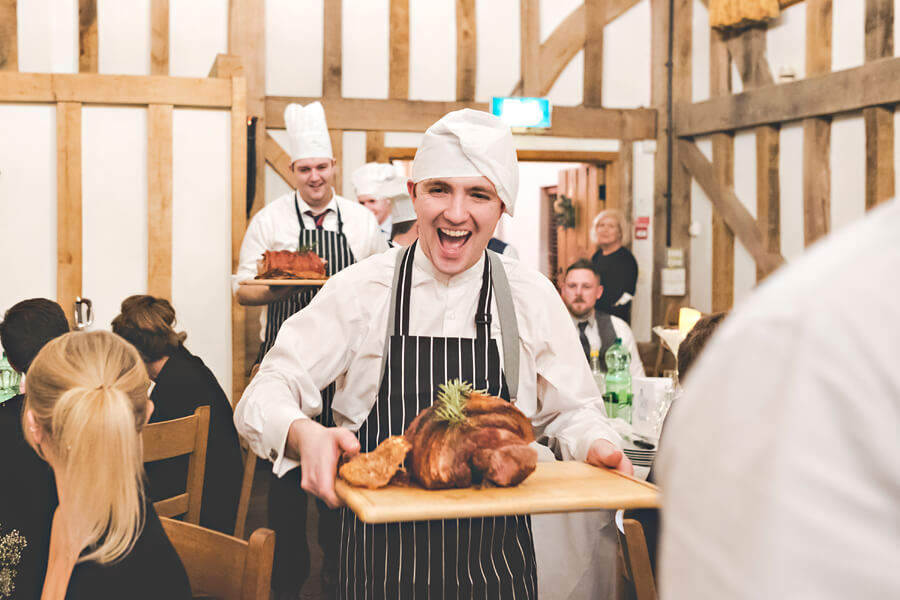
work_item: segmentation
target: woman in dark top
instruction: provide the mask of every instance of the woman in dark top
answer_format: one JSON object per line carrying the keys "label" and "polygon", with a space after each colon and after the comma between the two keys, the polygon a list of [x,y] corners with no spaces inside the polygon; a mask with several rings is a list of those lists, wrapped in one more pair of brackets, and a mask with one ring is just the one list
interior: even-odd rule
{"label": "woman in dark top", "polygon": [[153,403],[148,399],[149,377],[136,349],[109,332],[71,332],[44,345],[29,369],[23,419],[24,434],[37,453],[49,463],[55,474],[59,504],[53,515],[42,600],[127,598],[132,599],[187,599],[192,597],[187,575],[143,489],[140,430],[153,412]]}
{"label": "woman in dark top", "polygon": [[638,273],[638,267],[635,258],[625,246],[629,241],[629,230],[627,221],[621,211],[614,209],[608,209],[599,213],[592,222],[591,239],[599,247],[591,259],[603,287],[602,295],[596,302],[597,309],[630,322],[631,300],[635,292]]}
{"label": "woman in dark top", "polygon": [[[200,521],[201,526],[231,535],[234,529],[242,477],[242,458],[230,403],[214,376],[201,359],[191,354],[183,345],[186,334],[174,332],[175,312],[168,300],[145,295],[128,297],[121,305],[121,313],[112,322],[113,331],[133,344],[141,355],[155,386],[150,396],[156,407],[150,422],[166,421],[192,415],[198,406],[210,406],[210,419]],[[177,457],[145,465],[150,497],[155,500],[170,497],[184,492],[188,467],[188,457]]]}

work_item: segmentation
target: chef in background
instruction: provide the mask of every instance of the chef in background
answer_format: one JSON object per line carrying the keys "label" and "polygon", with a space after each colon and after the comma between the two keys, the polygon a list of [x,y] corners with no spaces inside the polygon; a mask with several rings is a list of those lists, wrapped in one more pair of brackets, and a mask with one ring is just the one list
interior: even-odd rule
{"label": "chef in background", "polygon": [[[456,377],[513,402],[533,423],[536,433],[558,456],[631,473],[631,464],[621,451],[621,441],[609,425],[568,313],[551,283],[540,273],[485,249],[503,211],[513,214],[519,180],[516,153],[509,127],[488,113],[466,109],[448,114],[428,129],[416,154],[408,189],[417,214],[419,239],[407,248],[396,248],[350,267],[330,280],[311,304],[288,320],[236,409],[236,425],[258,455],[271,457],[277,476],[303,464],[303,487],[335,507],[340,503],[333,489],[339,456],[369,450],[391,435],[402,435],[414,417],[433,402],[438,385]],[[342,509],[337,598],[357,597],[373,589],[375,598],[414,598],[445,597],[535,598],[538,590],[530,516],[519,516],[365,525],[349,509]],[[332,406],[336,427],[327,427],[314,420],[324,407],[319,390],[332,379],[338,382]]]}
{"label": "chef in background", "polygon": [[392,222],[391,237],[389,244],[392,247],[409,247],[418,237],[418,227],[417,218],[414,207],[407,191],[404,188],[403,193],[391,199]]}
{"label": "chef in background", "polygon": [[381,231],[387,241],[391,240],[393,223],[392,212],[392,198],[406,194],[406,181],[390,163],[372,163],[365,164],[354,171],[351,178],[356,192],[358,202],[372,212],[378,222]]}
{"label": "chef in background", "polygon": [[[252,218],[241,246],[238,271],[233,275],[233,289],[238,303],[249,306],[266,305],[264,333],[258,360],[271,348],[282,325],[287,318],[308,304],[317,293],[317,288],[286,286],[240,286],[240,282],[257,276],[257,262],[266,250],[297,250],[301,247],[310,247],[326,261],[327,274],[331,276],[357,261],[384,251],[387,247],[373,215],[356,202],[337,196],[332,187],[335,174],[335,162],[324,112],[319,102],[304,106],[289,104],[283,114],[289,139],[290,169],[295,189],[269,203]],[[300,472],[298,468],[280,478],[271,478],[269,497],[269,526],[276,531],[276,545],[272,584],[278,594],[296,598],[309,572],[309,555],[306,537],[306,495],[300,488]],[[319,539],[325,558],[327,576],[336,574],[334,533],[327,533],[336,521],[336,515],[320,503]],[[334,388],[331,380],[323,381],[321,397],[325,407],[316,417],[325,427],[333,424],[329,407]]]}

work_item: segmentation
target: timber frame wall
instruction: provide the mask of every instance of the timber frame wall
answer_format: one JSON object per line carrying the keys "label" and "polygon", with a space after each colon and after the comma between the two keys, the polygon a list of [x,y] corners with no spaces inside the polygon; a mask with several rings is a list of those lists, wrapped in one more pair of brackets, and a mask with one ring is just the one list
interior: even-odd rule
{"label": "timber frame wall", "polygon": [[[208,78],[168,77],[168,0],[152,0],[152,35],[151,76],[97,75],[98,54],[96,11],[96,0],[79,0],[79,74],[18,73],[16,0],[0,0],[0,103],[31,103],[56,104],[57,114],[57,300],[73,322],[72,313],[75,299],[82,294],[82,106],[90,105],[143,107],[147,109],[148,255],[147,293],[171,299],[172,292],[172,229],[173,109],[178,108],[199,108],[230,111],[231,163],[231,246],[232,270],[236,270],[240,246],[246,226],[247,84],[239,66],[222,56],[218,57]],[[244,310],[232,299],[232,340],[234,365],[244,364]],[[232,370],[232,398],[239,398],[247,379],[242,367]]]}
{"label": "timber frame wall", "polygon": [[[690,219],[690,178],[695,179],[713,204],[712,311],[729,310],[733,302],[735,236],[746,248],[756,264],[758,282],[785,262],[780,250],[779,217],[779,132],[782,122],[803,121],[803,189],[804,239],[807,246],[830,231],[830,125],[833,115],[862,111],[865,120],[866,148],[865,200],[867,210],[894,196],[894,106],[900,102],[900,58],[893,58],[894,0],[865,0],[865,65],[832,73],[832,0],[806,0],[806,78],[796,82],[776,84],[765,56],[765,24],[726,34],[712,29],[710,43],[710,99],[699,103],[690,102],[691,22],[691,0],[675,0],[674,26],[673,117],[675,167],[672,182],[672,246],[688,249],[687,229]],[[753,130],[756,137],[757,171],[757,219],[753,218],[734,192],[734,134],[740,130]],[[665,54],[658,48],[668,25],[668,0],[650,0],[653,13],[653,90],[661,90],[665,84]],[[654,322],[661,322],[666,304],[686,302],[688,298],[664,300],[654,293]],[[708,161],[694,142],[694,137],[712,135],[713,159]],[[744,92],[731,94],[731,63],[742,78]],[[656,167],[657,190],[665,184],[664,155],[659,152]],[[661,266],[665,236],[656,235],[656,270]],[[666,127],[666,114],[660,111],[659,130],[663,138]],[[783,8],[802,0],[780,0]],[[658,218],[661,194],[655,193]],[[657,234],[664,233],[657,218]]]}

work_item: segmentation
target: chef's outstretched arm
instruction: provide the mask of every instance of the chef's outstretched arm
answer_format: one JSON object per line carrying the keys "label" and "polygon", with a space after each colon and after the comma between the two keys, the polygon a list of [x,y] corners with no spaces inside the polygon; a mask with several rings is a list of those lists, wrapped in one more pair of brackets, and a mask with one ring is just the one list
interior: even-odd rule
{"label": "chef's outstretched arm", "polygon": [[319,497],[331,508],[336,508],[342,504],[334,490],[334,485],[338,462],[342,455],[355,455],[359,453],[360,445],[355,435],[344,427],[325,427],[311,419],[297,419],[291,423],[284,452],[290,458],[300,461],[302,474],[301,485],[302,489]]}

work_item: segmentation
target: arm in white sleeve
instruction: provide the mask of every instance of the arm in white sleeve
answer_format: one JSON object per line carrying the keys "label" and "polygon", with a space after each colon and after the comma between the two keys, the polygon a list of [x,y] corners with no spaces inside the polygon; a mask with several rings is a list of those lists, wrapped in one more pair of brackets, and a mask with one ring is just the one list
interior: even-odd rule
{"label": "arm in white sleeve", "polygon": [[529,304],[537,302],[531,311],[534,315],[523,324],[529,331],[526,352],[534,356],[537,381],[537,411],[533,418],[537,436],[549,438],[550,446],[562,459],[584,461],[592,442],[604,438],[619,448],[623,447],[621,440],[609,424],[597,388],[589,369],[570,317],[552,285],[546,280],[546,287],[527,301]]}
{"label": "arm in white sleeve", "polygon": [[340,273],[327,283],[308,306],[286,320],[279,332],[274,345],[265,356],[259,371],[245,391],[236,409],[234,418],[237,429],[257,455],[272,460],[274,473],[279,477],[299,463],[285,456],[285,445],[290,424],[297,419],[316,417],[322,410],[320,390],[347,370],[357,351],[356,344],[365,337],[369,319],[359,302],[359,296],[340,284]]}
{"label": "arm in white sleeve", "polygon": [[265,225],[262,213],[257,213],[252,220],[245,233],[240,249],[238,269],[232,277],[232,293],[237,293],[239,282],[252,279],[257,275],[257,262],[266,250],[271,248],[267,247]]}

